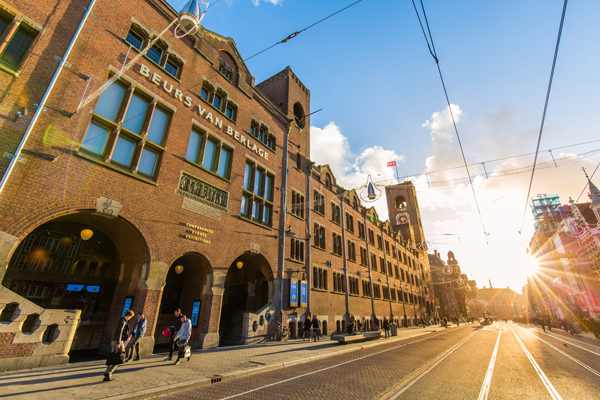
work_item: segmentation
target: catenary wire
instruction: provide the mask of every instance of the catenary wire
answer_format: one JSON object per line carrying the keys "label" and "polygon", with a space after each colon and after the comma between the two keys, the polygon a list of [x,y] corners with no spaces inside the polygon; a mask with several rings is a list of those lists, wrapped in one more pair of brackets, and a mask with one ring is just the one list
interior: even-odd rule
{"label": "catenary wire", "polygon": [[538,154],[542,136],[545,119],[546,117],[549,100],[555,69],[562,32],[568,0],[565,0],[563,7],[560,24],[556,42],[554,55],[551,70],[542,117],[538,137],[531,176],[530,179],[528,191],[526,197],[525,205],[521,225],[519,232],[522,232],[526,214],[529,207],[529,199],[531,192]]}
{"label": "catenary wire", "polygon": [[[423,1],[421,0],[421,6],[429,37],[426,35],[424,31],[420,16],[414,3],[414,0],[412,0],[417,16],[426,40],[427,41],[429,50],[436,63],[446,100],[451,117],[464,164],[468,177],[482,228],[486,244],[488,243],[488,234],[486,231],[481,211],[472,180],[466,159],[458,130],[445,84],[438,57],[435,48],[432,36],[424,8]],[[431,48],[429,45],[429,40],[431,43]]]}

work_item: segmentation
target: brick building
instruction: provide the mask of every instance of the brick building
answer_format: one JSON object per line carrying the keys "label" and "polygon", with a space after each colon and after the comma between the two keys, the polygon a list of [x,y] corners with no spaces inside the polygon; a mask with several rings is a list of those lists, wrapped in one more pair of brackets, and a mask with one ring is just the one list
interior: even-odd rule
{"label": "brick building", "polygon": [[[192,345],[205,348],[264,340],[282,319],[294,331],[307,313],[319,315],[325,333],[344,329],[350,313],[371,321],[391,316],[406,324],[431,313],[428,263],[413,186],[405,183],[388,188],[388,198],[397,190],[394,225],[380,221],[375,211],[360,205],[360,194],[340,188],[328,167],[310,164],[310,92],[289,67],[257,85],[232,40],[201,28],[198,33],[177,40],[171,30],[178,13],[162,0],[85,0],[36,2],[29,0],[0,0],[0,133],[0,174],[2,181],[0,188],[0,371],[68,362],[69,351],[109,349],[110,333],[126,309],[145,312],[149,328],[142,342],[143,353],[165,340],[160,333],[173,322],[173,310],[179,308],[193,320]],[[409,198],[410,219],[395,218],[405,205]],[[415,229],[399,234],[406,223]]]}

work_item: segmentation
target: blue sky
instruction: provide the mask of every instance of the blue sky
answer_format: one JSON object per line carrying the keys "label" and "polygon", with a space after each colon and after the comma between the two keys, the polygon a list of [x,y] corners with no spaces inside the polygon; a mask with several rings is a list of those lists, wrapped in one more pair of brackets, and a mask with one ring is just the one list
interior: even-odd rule
{"label": "blue sky", "polygon": [[[312,160],[331,165],[340,183],[347,188],[360,186],[369,174],[381,181],[392,179],[395,171],[384,163],[397,158],[400,176],[409,175],[417,188],[427,241],[445,256],[448,250],[453,250],[463,270],[482,287],[491,279],[495,287],[510,287],[519,291],[525,282],[525,251],[534,227],[528,210],[520,235],[533,157],[516,157],[497,162],[487,161],[535,152],[563,3],[557,0],[466,1],[426,0],[424,4],[451,103],[455,106],[459,132],[468,163],[485,163],[485,170],[495,178],[485,179],[482,165],[470,168],[486,232],[490,233],[486,240],[470,186],[464,184],[465,167],[439,173],[430,172],[463,165],[434,59],[429,53],[411,1],[365,0],[246,62],[258,83],[289,65],[311,91],[311,110],[324,109],[311,117]],[[564,203],[578,197],[585,183],[582,166],[592,173],[600,158],[593,150],[600,148],[600,142],[560,149],[556,148],[600,139],[596,119],[600,105],[599,54],[598,50],[600,1],[585,0],[568,4],[541,147],[539,162],[551,161],[547,148],[557,160],[559,168],[540,168],[535,176],[532,193],[558,193]],[[202,23],[208,29],[234,39],[244,59],[354,2],[350,0],[219,0],[212,3]],[[323,143],[339,147],[339,154],[322,154],[318,150]],[[523,168],[522,173],[499,177],[508,168]],[[387,215],[382,201],[376,206],[381,216]],[[170,0],[177,11],[185,2]],[[441,186],[430,187],[431,182],[441,182]],[[600,172],[593,180],[600,185]]]}

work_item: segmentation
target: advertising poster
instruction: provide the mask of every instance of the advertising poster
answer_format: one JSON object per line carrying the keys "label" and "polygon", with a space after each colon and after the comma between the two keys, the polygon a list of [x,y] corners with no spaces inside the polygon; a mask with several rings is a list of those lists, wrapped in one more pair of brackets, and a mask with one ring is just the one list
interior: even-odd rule
{"label": "advertising poster", "polygon": [[198,320],[201,302],[200,300],[197,300],[193,302],[193,304],[192,311],[190,319],[193,327],[197,327],[198,325]]}
{"label": "advertising poster", "polygon": [[306,280],[302,280],[300,283],[300,305],[301,307],[305,307],[307,304],[307,282]]}
{"label": "advertising poster", "polygon": [[298,280],[294,278],[290,279],[290,307],[298,307]]}
{"label": "advertising poster", "polygon": [[123,318],[126,312],[126,311],[130,310],[133,302],[133,297],[126,297],[123,309],[121,318]]}

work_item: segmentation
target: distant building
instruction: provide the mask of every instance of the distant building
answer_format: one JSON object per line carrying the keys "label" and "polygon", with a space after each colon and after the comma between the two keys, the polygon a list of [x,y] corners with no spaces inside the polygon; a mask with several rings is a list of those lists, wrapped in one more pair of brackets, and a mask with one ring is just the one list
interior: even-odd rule
{"label": "distant building", "polygon": [[490,284],[490,288],[483,287],[478,290],[479,296],[483,304],[485,304],[485,311],[491,315],[500,318],[510,319],[514,316],[518,316],[522,315],[521,300],[522,296],[509,288],[493,288]]}

